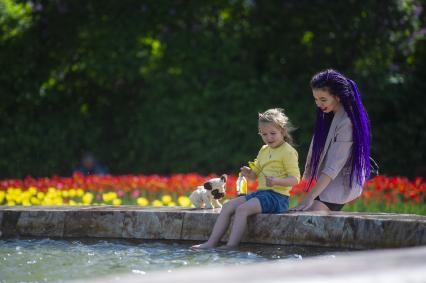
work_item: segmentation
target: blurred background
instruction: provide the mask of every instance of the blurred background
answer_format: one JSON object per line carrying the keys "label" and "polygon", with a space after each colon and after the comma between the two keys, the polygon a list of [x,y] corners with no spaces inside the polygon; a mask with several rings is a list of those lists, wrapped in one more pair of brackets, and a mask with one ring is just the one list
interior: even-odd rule
{"label": "blurred background", "polygon": [[319,0],[245,1],[234,0],[202,1],[117,1],[69,0],[34,1],[0,0],[0,178],[21,178],[29,175],[34,176],[70,175],[85,153],[89,152],[104,164],[111,174],[167,174],[188,172],[235,174],[243,164],[255,157],[262,142],[257,133],[257,113],[272,107],[283,107],[297,129],[294,133],[302,169],[313,129],[315,109],[309,82],[313,74],[325,68],[335,68],[357,82],[372,125],[372,155],[385,175],[426,176],[426,124],[425,103],[426,86],[425,1],[396,0],[334,1]]}

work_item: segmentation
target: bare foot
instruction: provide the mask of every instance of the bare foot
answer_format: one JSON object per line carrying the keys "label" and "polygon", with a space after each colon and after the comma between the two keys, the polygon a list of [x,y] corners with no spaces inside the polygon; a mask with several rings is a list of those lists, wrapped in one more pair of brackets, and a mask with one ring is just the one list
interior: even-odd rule
{"label": "bare foot", "polygon": [[211,249],[215,247],[216,246],[207,242],[204,243],[200,244],[191,246],[191,249]]}

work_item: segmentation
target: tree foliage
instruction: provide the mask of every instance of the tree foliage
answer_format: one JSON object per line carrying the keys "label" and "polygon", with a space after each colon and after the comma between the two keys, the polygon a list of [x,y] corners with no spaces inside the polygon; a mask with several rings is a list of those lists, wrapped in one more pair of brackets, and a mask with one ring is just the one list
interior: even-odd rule
{"label": "tree foliage", "polygon": [[262,141],[257,136],[257,113],[271,107],[282,107],[298,129],[295,134],[302,169],[311,135],[315,108],[308,84],[311,76],[321,69],[331,67],[338,69],[358,82],[373,126],[373,155],[379,162],[384,173],[413,176],[416,169],[425,165],[425,114],[419,101],[423,101],[425,58],[423,3],[418,1],[325,1],[257,1],[253,0],[185,1],[85,1],[81,0],[27,1],[0,0],[0,132],[0,177],[66,175],[78,161],[83,151],[91,150],[115,173],[227,172],[232,173],[256,155]]}

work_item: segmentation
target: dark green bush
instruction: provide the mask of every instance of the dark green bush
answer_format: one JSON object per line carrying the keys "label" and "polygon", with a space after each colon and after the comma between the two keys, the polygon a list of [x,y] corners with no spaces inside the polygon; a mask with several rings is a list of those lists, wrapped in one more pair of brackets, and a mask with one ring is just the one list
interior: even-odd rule
{"label": "dark green bush", "polygon": [[115,174],[131,173],[222,172],[235,173],[239,167],[255,157],[261,144],[257,134],[257,113],[271,107],[282,107],[298,129],[295,134],[302,169],[311,135],[315,108],[308,85],[311,75],[324,68],[333,67],[343,72],[358,82],[373,125],[373,155],[379,162],[383,173],[413,176],[417,168],[424,166],[425,154],[425,118],[422,101],[425,90],[425,46],[421,31],[424,24],[424,14],[418,14],[422,4],[417,1],[216,1],[212,2],[192,1],[22,1],[0,0],[0,133],[0,177],[67,175],[78,162],[83,151],[91,150]]}

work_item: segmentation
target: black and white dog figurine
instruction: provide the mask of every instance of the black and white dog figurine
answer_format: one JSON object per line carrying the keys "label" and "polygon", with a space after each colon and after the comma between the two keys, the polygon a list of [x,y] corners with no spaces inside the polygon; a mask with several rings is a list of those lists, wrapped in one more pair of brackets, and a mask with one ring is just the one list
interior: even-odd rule
{"label": "black and white dog figurine", "polygon": [[211,179],[203,184],[203,186],[198,186],[195,191],[193,191],[189,197],[193,205],[197,208],[205,208],[209,209],[214,208],[221,208],[222,204],[218,201],[225,196],[226,189],[227,175],[223,174],[220,178],[215,178]]}

